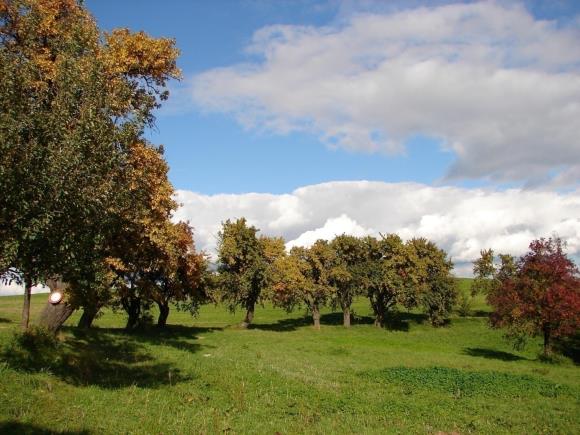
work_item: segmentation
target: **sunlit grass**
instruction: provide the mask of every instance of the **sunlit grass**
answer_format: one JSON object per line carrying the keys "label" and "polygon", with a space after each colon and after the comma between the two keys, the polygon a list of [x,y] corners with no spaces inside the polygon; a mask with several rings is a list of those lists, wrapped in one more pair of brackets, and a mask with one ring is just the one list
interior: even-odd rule
{"label": "sunlit grass", "polygon": [[[236,328],[244,313],[230,314],[224,307],[206,306],[195,320],[185,313],[171,312],[168,330],[125,334],[123,315],[109,312],[97,320],[95,330],[83,334],[70,327],[61,334],[62,357],[59,364],[30,373],[0,361],[0,431],[31,432],[38,430],[97,433],[435,433],[439,431],[467,433],[577,433],[580,426],[580,369],[565,357],[560,364],[545,364],[536,359],[541,344],[533,340],[525,351],[515,352],[500,331],[488,329],[484,298],[474,300],[472,317],[454,317],[448,326],[434,330],[419,312],[399,312],[389,331],[373,327],[367,302],[362,298],[355,303],[356,322],[349,331],[340,325],[342,314],[324,311],[321,331],[314,331],[303,311],[289,314],[267,306],[256,310],[256,325],[248,331]],[[0,297],[0,342],[6,343],[17,328],[21,305],[20,297]],[[35,295],[32,308],[37,314],[47,296]],[[67,324],[75,325],[78,313]]]}

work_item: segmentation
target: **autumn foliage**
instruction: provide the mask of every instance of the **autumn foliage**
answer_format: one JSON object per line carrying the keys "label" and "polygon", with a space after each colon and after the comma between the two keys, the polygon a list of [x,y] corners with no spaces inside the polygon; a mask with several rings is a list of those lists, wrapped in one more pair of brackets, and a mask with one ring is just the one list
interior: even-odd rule
{"label": "autumn foliage", "polygon": [[492,288],[488,295],[488,301],[494,310],[490,319],[493,326],[507,328],[510,336],[521,342],[525,337],[540,335],[544,341],[544,354],[550,354],[554,338],[575,334],[580,326],[580,280],[577,267],[565,254],[562,239],[552,238],[534,240],[529,246],[529,252],[517,261],[514,274],[499,277],[498,284]]}

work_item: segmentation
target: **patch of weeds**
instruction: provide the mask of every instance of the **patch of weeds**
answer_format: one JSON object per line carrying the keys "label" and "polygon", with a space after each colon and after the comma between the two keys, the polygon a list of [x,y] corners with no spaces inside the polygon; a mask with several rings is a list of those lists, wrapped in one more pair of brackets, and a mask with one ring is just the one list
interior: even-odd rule
{"label": "patch of weeds", "polygon": [[32,326],[27,331],[15,333],[5,346],[1,349],[0,356],[11,368],[27,371],[50,371],[50,369],[60,364],[62,347],[58,339],[50,332],[43,328]]}
{"label": "patch of weeds", "polygon": [[397,367],[380,370],[361,372],[361,376],[369,380],[380,383],[400,385],[406,390],[435,390],[443,392],[457,399],[472,396],[523,397],[533,393],[546,397],[557,397],[564,395],[578,397],[580,393],[567,386],[561,385],[539,378],[526,375],[517,375],[506,373],[490,371],[486,372],[466,371],[443,367],[415,368]]}
{"label": "patch of weeds", "polygon": [[473,298],[468,290],[459,291],[459,295],[457,303],[457,311],[461,317],[466,317],[471,314]]}
{"label": "patch of weeds", "polygon": [[561,364],[565,361],[565,357],[561,356],[563,355],[555,354],[546,355],[542,353],[538,355],[538,360],[543,363],[557,365]]}

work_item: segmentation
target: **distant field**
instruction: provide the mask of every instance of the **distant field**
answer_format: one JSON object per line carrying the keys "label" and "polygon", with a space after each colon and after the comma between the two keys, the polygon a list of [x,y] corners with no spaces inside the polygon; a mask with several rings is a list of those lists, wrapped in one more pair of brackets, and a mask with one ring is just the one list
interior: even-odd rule
{"label": "distant field", "polygon": [[[243,313],[230,314],[223,307],[205,306],[198,318],[172,311],[167,330],[129,334],[123,333],[124,315],[108,312],[96,321],[97,328],[85,335],[66,327],[61,337],[67,356],[60,367],[29,374],[0,361],[0,432],[25,433],[150,433],[325,433],[429,433],[446,432],[473,433],[580,433],[580,369],[569,359],[552,365],[536,361],[540,343],[532,340],[526,351],[517,352],[502,339],[502,332],[488,329],[486,321],[488,309],[480,297],[474,306],[474,317],[461,318],[454,314],[449,326],[434,330],[419,313],[400,311],[390,331],[373,327],[367,302],[360,298],[355,305],[357,321],[349,331],[339,324],[343,315],[324,311],[321,332],[312,329],[302,310],[291,314],[269,307],[257,309],[255,327],[247,331],[235,328]],[[0,345],[7,342],[18,326],[22,297],[1,297],[0,302]],[[35,316],[46,299],[46,295],[33,296],[33,310]],[[67,323],[74,326],[78,314]]]}

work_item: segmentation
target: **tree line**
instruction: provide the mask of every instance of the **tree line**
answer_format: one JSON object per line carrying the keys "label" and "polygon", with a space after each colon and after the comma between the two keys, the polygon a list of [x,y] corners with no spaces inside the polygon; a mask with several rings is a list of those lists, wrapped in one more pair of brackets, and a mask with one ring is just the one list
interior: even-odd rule
{"label": "tree line", "polygon": [[399,304],[409,308],[422,307],[432,324],[437,326],[444,323],[456,299],[456,291],[451,272],[453,266],[445,252],[424,238],[417,238],[404,242],[397,234],[381,235],[378,239],[370,236],[359,238],[345,234],[337,236],[332,241],[318,240],[310,248],[294,247],[287,253],[283,239],[257,235],[258,231],[254,226],[249,226],[244,218],[224,222],[218,237],[218,267],[216,277],[216,294],[219,299],[225,301],[231,309],[242,308],[246,314],[241,326],[246,327],[252,322],[256,305],[267,300],[275,306],[291,311],[302,305],[311,314],[315,328],[320,328],[320,309],[326,306],[340,309],[343,313],[343,325],[348,328],[351,323],[351,307],[355,297],[364,296],[369,299],[377,326],[385,326],[395,305]]}

